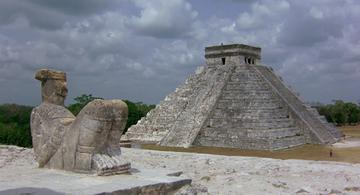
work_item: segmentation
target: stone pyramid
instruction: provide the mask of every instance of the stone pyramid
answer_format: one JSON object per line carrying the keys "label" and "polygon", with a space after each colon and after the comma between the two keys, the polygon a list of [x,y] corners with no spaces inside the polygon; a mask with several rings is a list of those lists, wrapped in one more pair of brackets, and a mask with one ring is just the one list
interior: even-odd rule
{"label": "stone pyramid", "polygon": [[165,146],[177,147],[204,146],[225,147],[260,150],[274,150],[292,147],[308,143],[319,144],[329,144],[338,141],[342,134],[331,124],[326,122],[325,118],[319,115],[317,111],[304,103],[298,95],[285,85],[281,78],[274,73],[271,67],[261,65],[261,48],[240,44],[205,47],[206,66],[198,68],[195,74],[191,75],[185,82],[166,98],[135,125],[129,128],[123,139],[136,142],[155,143]]}

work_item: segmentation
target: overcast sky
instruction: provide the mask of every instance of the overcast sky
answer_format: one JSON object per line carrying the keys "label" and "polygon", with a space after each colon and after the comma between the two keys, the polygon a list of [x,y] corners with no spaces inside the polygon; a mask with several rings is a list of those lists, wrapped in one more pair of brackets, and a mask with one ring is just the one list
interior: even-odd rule
{"label": "overcast sky", "polygon": [[191,0],[40,0],[0,0],[0,103],[12,103],[35,105],[40,103],[40,83],[34,79],[34,72],[40,68],[49,68],[66,71],[68,79],[69,95],[66,103],[71,103],[73,98],[82,94],[91,94],[109,99],[118,98],[149,103],[157,103],[184,81],[189,74],[193,73],[196,67],[204,64],[204,47],[221,43],[242,43],[262,47],[262,60],[264,64],[272,66],[279,75],[307,101],[329,102],[334,99],[343,99],[347,101],[356,101],[360,99],[360,0],[304,0],[298,1],[292,0]]}

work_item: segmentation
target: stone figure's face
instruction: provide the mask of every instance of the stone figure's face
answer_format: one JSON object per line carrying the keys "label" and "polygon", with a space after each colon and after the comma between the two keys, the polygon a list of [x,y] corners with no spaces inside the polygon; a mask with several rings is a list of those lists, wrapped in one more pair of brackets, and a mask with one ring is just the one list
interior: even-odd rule
{"label": "stone figure's face", "polygon": [[57,102],[62,103],[60,104],[64,105],[64,102],[68,92],[67,86],[67,82],[63,81],[57,80],[56,97],[58,99]]}
{"label": "stone figure's face", "polygon": [[63,106],[64,104],[64,102],[68,92],[67,85],[66,81],[60,80],[56,80],[50,79],[46,81],[45,81],[42,86],[42,97],[44,102],[46,102],[54,104]]}

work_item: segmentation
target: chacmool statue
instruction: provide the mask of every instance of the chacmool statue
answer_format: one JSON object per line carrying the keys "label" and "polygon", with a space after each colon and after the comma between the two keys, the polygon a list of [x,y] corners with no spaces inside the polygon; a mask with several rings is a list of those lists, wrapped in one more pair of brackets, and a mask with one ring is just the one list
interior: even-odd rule
{"label": "chacmool statue", "polygon": [[41,82],[42,103],[33,110],[31,116],[31,131],[34,151],[39,167],[43,167],[57,169],[86,173],[95,173],[99,175],[109,175],[125,173],[130,169],[130,164],[122,159],[119,142],[127,120],[128,112],[127,106],[122,100],[104,100],[96,99],[86,105],[76,117],[68,110],[64,106],[64,101],[67,94],[66,75],[64,72],[42,69],[36,73],[35,78]]}

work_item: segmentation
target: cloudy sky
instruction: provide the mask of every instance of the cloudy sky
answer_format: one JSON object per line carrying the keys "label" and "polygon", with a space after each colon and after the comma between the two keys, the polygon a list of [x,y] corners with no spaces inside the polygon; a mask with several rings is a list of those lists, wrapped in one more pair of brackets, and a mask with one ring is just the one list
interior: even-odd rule
{"label": "cloudy sky", "polygon": [[149,103],[157,103],[180,84],[200,65],[204,64],[204,47],[221,43],[243,43],[262,47],[263,64],[272,66],[280,76],[307,101],[329,102],[334,99],[343,99],[349,101],[356,101],[360,99],[360,2],[356,0],[304,0],[300,1],[290,0],[164,0],[47,0],[0,0],[0,103],[16,103],[30,105],[40,104],[40,83],[33,78],[35,71],[40,68],[51,68],[67,72],[69,92],[67,103],[71,103],[73,98],[82,94],[91,94],[109,99],[118,98]]}

